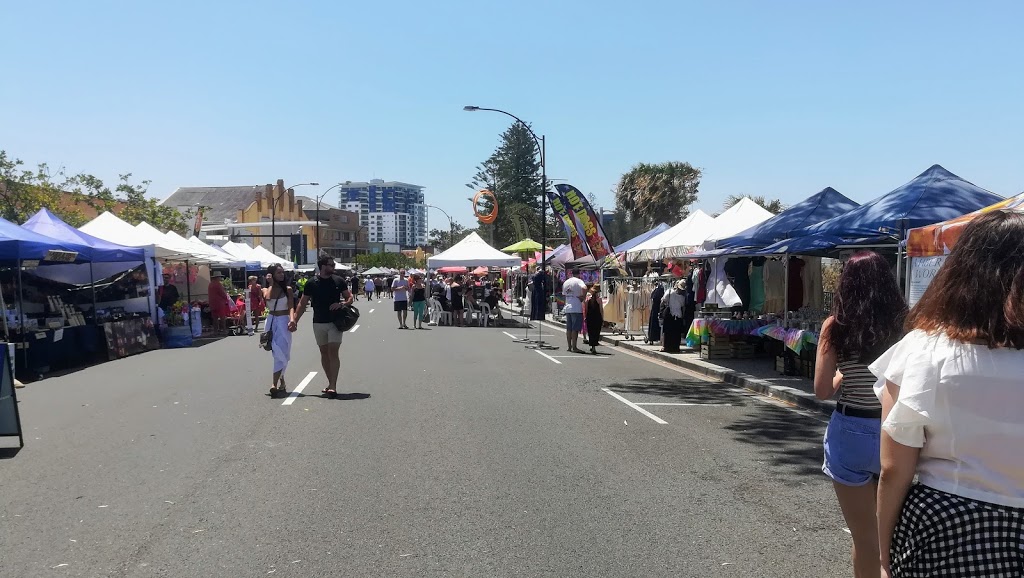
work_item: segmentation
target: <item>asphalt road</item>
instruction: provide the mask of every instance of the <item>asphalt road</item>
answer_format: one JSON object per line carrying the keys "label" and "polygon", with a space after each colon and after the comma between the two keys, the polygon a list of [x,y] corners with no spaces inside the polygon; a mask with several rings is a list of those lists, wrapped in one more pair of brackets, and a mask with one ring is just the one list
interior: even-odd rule
{"label": "asphalt road", "polygon": [[0,576],[651,576],[738,577],[849,576],[849,540],[829,483],[820,471],[822,419],[619,351],[597,357],[568,354],[555,328],[544,331],[560,349],[542,357],[497,328],[434,328],[430,331],[398,331],[390,301],[360,304],[363,317],[343,345],[342,400],[318,397],[325,383],[307,317],[297,335],[288,374],[290,388],[315,371],[305,391],[288,405],[267,396],[271,360],[252,337],[227,338],[194,349],[156,351],[34,383],[18,392],[27,447],[0,462]]}

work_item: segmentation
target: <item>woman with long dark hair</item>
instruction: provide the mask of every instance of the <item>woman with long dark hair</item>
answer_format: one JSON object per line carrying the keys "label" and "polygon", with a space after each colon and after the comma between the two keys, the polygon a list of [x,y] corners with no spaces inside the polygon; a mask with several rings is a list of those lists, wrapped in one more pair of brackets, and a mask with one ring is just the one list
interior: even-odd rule
{"label": "woman with long dark hair", "polygon": [[888,262],[876,252],[862,251],[852,256],[844,266],[833,300],[832,315],[824,322],[818,344],[814,388],[817,398],[828,399],[838,395],[836,407],[829,422],[824,439],[824,473],[831,478],[844,517],[853,539],[853,565],[855,578],[878,577],[880,573],[875,497],[880,470],[879,453],[881,406],[873,391],[875,380],[867,366],[902,337],[902,325],[907,313],[907,307]]}
{"label": "woman with long dark hair", "polygon": [[263,290],[265,300],[268,306],[268,313],[265,330],[272,332],[273,379],[269,394],[273,397],[287,394],[284,373],[290,360],[290,353],[292,341],[292,332],[296,330],[295,317],[294,296],[293,289],[286,283],[284,268],[279,264],[273,264],[268,269],[271,279],[271,285]]}
{"label": "woman with long dark hair", "polygon": [[1024,403],[1024,213],[995,211],[976,217],[963,231],[945,262],[907,319],[908,335],[870,367],[880,379],[876,391],[882,401],[884,417],[881,450],[882,467],[878,495],[879,544],[883,569],[892,577],[980,576],[1024,576]]}

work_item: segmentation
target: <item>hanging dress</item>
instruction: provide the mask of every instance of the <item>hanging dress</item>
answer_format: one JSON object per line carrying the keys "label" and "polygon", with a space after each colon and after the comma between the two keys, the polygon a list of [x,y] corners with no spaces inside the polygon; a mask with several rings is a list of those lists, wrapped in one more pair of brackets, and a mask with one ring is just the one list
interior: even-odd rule
{"label": "hanging dress", "polygon": [[660,313],[662,300],[665,294],[665,290],[662,283],[658,283],[651,296],[651,308],[648,329],[648,338],[650,342],[657,342],[661,340],[661,332]]}

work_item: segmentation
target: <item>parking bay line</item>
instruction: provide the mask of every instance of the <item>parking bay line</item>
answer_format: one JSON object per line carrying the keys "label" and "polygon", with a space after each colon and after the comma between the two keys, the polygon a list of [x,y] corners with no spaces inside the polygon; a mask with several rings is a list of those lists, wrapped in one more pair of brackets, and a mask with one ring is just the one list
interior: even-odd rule
{"label": "parking bay line", "polygon": [[538,349],[533,350],[539,354],[555,363],[556,364],[561,364],[561,362],[549,355]]}
{"label": "parking bay line", "polygon": [[732,404],[728,403],[679,403],[657,402],[635,402],[634,405],[641,406],[695,406],[718,407],[732,407]]}
{"label": "parking bay line", "polygon": [[618,394],[606,388],[602,388],[602,390],[632,408],[651,419],[657,423],[665,426],[668,423],[655,415],[649,412],[638,405],[630,401]]}
{"label": "parking bay line", "polygon": [[281,405],[284,406],[291,405],[298,397],[306,386],[310,383],[317,373],[316,371],[311,371],[296,387],[291,393],[288,398],[283,401]]}

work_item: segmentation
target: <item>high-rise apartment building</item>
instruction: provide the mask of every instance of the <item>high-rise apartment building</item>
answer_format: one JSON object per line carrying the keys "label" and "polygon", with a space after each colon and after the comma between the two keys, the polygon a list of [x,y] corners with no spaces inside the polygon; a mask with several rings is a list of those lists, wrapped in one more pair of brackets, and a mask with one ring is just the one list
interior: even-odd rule
{"label": "high-rise apartment building", "polygon": [[427,244],[427,208],[424,204],[423,187],[401,182],[387,182],[377,179],[366,182],[351,182],[340,187],[339,208],[359,214],[360,224],[366,226],[370,243],[381,243],[398,244],[407,249]]}

